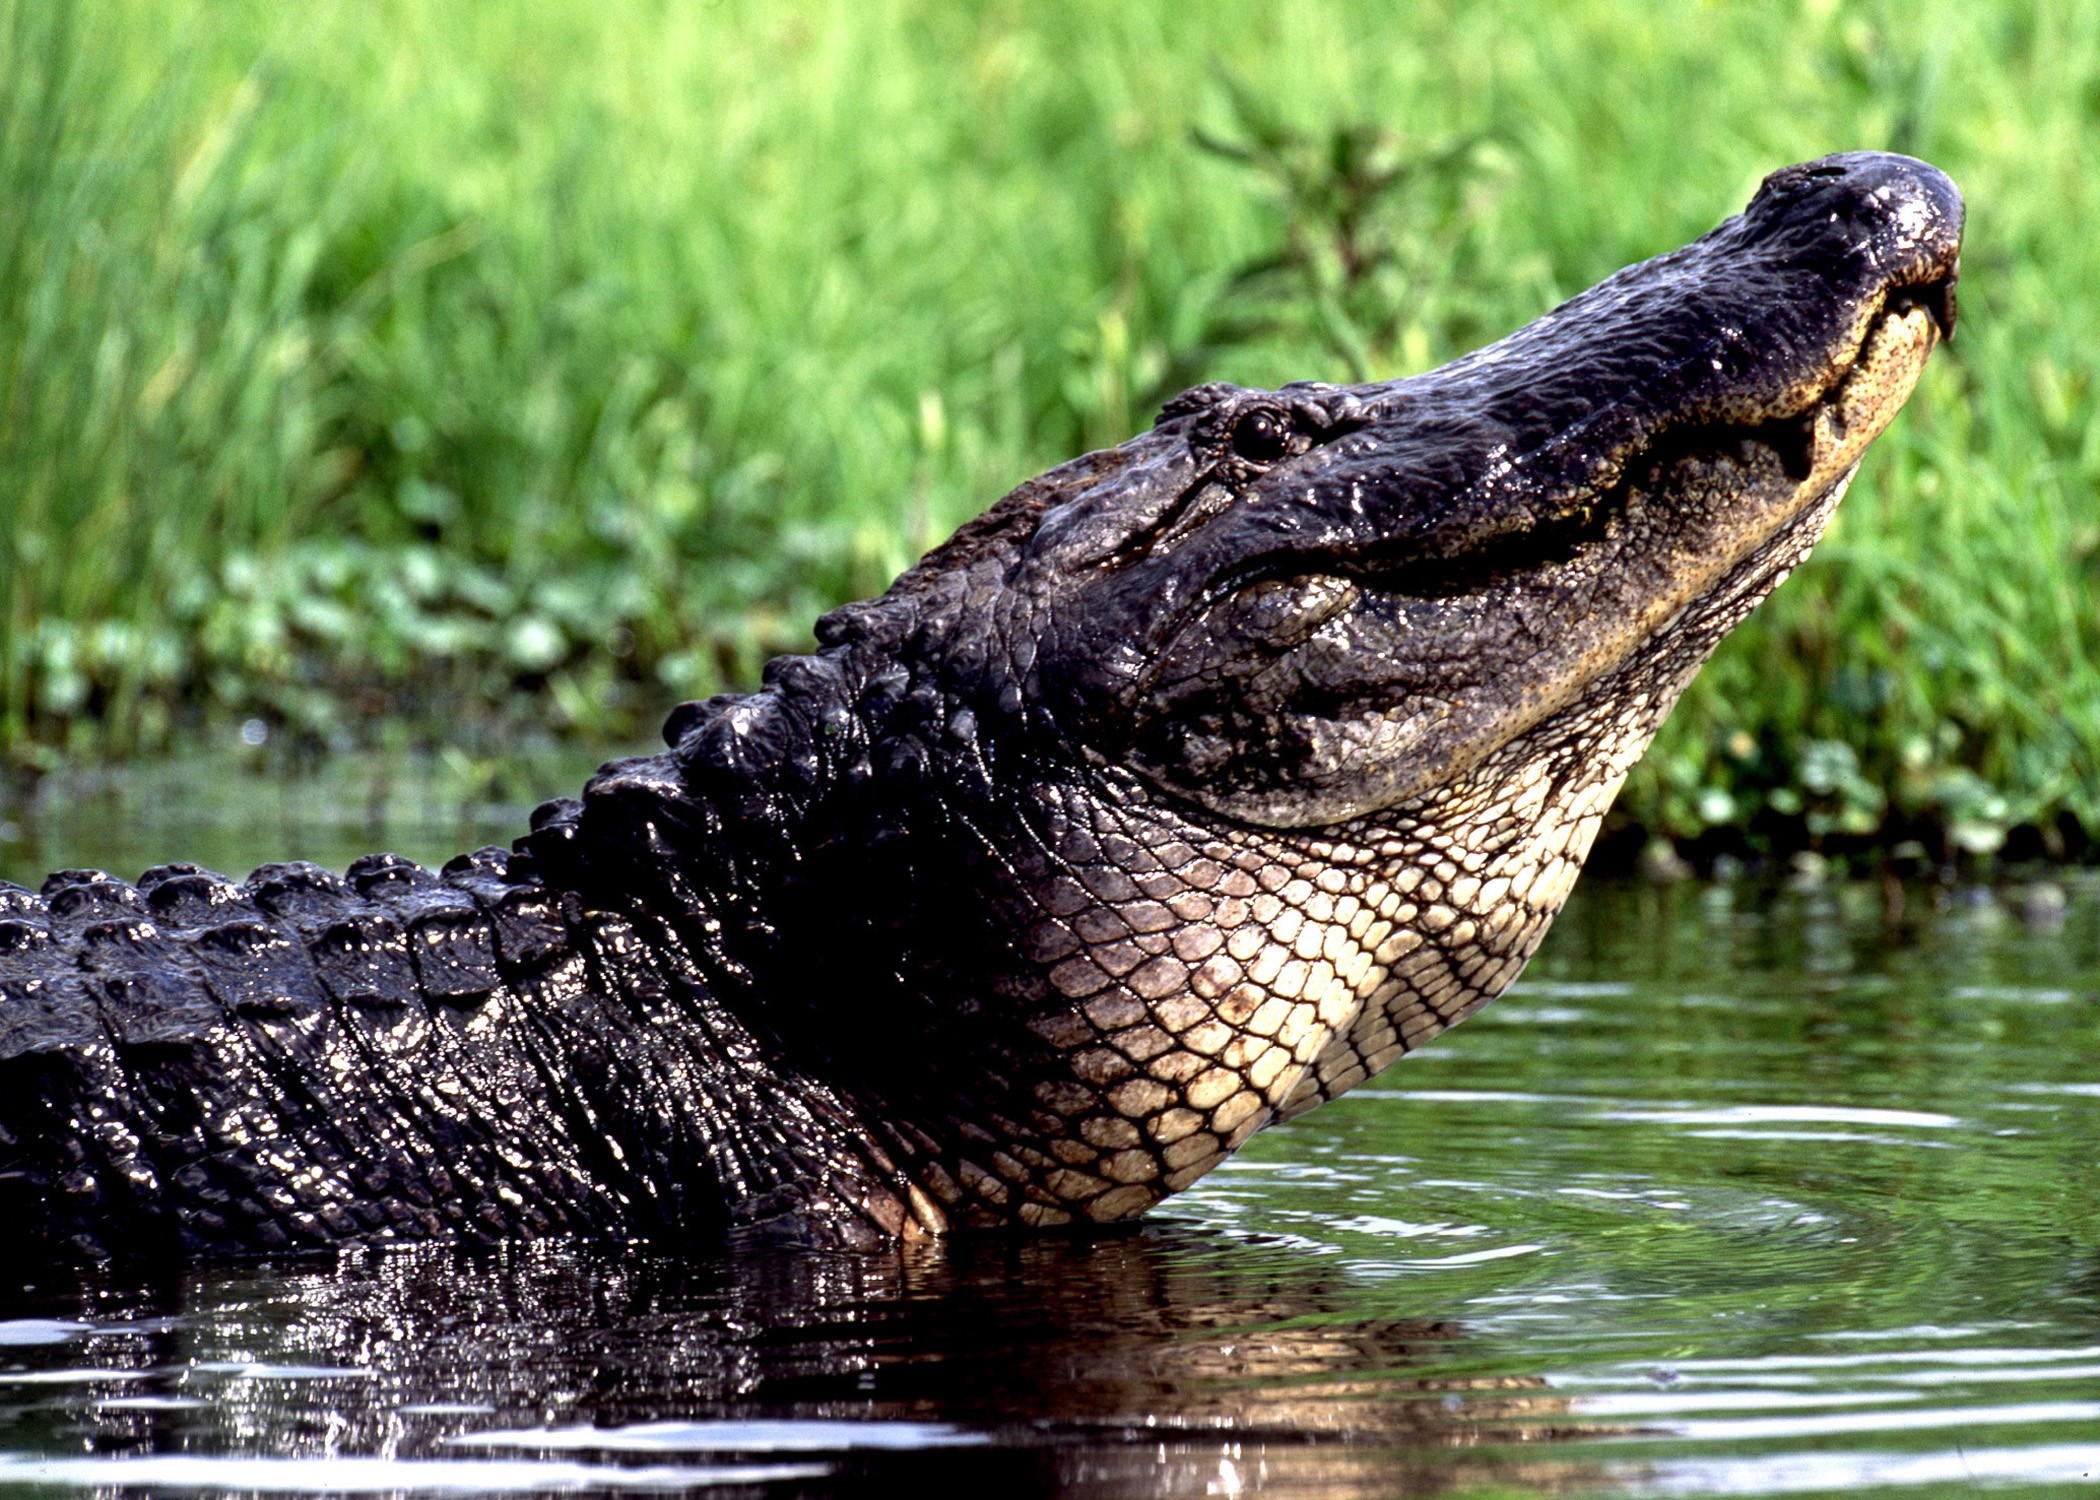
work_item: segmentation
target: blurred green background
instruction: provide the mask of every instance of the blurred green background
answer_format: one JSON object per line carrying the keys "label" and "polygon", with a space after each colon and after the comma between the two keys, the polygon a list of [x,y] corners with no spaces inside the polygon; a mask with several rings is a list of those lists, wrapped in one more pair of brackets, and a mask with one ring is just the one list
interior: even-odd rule
{"label": "blurred green background", "polygon": [[1620,842],[1667,836],[1696,858],[1818,849],[1846,858],[2092,857],[2100,831],[2100,432],[2095,425],[2100,3],[1956,0],[1485,0],[1481,3],[852,0],[357,0],[0,0],[0,754],[19,791],[41,772],[232,735],[311,755],[382,745],[642,740],[672,700],[751,683],[767,655],[802,648],[821,609],[878,590],[920,551],[1027,475],[1137,430],[1183,384],[1407,374],[1501,334],[1623,264],[1681,244],[1740,207],[1772,167],[1841,149],[1892,148],[1935,160],[1969,195],[1960,336],[1874,451],[1828,542],[1706,671],[1621,800]]}

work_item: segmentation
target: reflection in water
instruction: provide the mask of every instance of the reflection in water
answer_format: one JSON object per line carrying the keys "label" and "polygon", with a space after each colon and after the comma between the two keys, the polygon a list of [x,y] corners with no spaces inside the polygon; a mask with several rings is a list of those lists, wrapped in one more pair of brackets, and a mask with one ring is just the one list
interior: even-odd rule
{"label": "reflection in water", "polygon": [[[740,1245],[683,1257],[611,1247],[521,1246],[490,1254],[418,1247],[327,1262],[47,1271],[0,1292],[0,1499],[30,1483],[61,1493],[859,1494],[909,1486],[928,1495],[1835,1495],[1870,1487],[1907,1496],[2100,1494],[2100,882],[2056,874],[2050,887],[1913,888],[1583,887],[1518,989],[1370,1086],[1250,1145],[1141,1230],[1097,1238],[976,1239],[873,1257]],[[181,851],[242,868],[235,854],[150,828],[123,870]]]}
{"label": "reflection in water", "polygon": [[[13,1418],[9,1447],[133,1459],[170,1454],[389,1459],[391,1466],[305,1468],[305,1482],[351,1489],[439,1482],[476,1488],[759,1485],[771,1492],[846,1493],[889,1472],[1040,1492],[1129,1495],[1238,1493],[1429,1494],[1495,1477],[1538,1484],[1552,1465],[1455,1463],[1434,1451],[1553,1438],[1564,1430],[1567,1403],[1532,1376],[1430,1372],[1485,1363],[1455,1323],[1353,1317],[1348,1274],[1309,1249],[1159,1225],[1102,1238],[987,1239],[873,1255],[759,1248],[701,1260],[545,1243],[480,1252],[424,1246],[347,1254],[337,1263],[195,1271],[159,1284],[77,1273],[39,1291],[41,1323],[19,1322],[23,1370],[0,1378]],[[293,1469],[104,1465],[58,1472],[88,1482],[283,1487],[302,1483]],[[477,1484],[472,1460],[494,1464]]]}

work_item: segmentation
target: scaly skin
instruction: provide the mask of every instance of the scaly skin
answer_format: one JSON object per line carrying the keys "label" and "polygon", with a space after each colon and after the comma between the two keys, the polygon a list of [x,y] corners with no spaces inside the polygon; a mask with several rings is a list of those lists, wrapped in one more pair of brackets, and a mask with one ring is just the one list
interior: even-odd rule
{"label": "scaly skin", "polygon": [[1154,430],[1026,483],[873,600],[820,621],[818,654],[773,662],[760,693],[681,707],[660,756],[608,764],[577,799],[545,805],[515,851],[465,855],[438,873],[376,855],[339,877],[309,866],[267,866],[239,884],[180,865],[148,872],[135,888],[95,871],[0,891],[0,1178],[31,1245],[200,1251],[407,1237],[575,1232],[678,1239],[746,1228],[841,1240],[1129,1218],[1202,1175],[1261,1127],[1336,1097],[1504,990],[1542,938],[1626,772],[1712,647],[1806,554],[1951,319],[1962,205],[1946,178],[1907,159],[1859,154],[1774,173],[1746,212],[1688,248],[1626,270],[1494,346],[1418,378],[1366,386],[1202,387],[1171,402]]}

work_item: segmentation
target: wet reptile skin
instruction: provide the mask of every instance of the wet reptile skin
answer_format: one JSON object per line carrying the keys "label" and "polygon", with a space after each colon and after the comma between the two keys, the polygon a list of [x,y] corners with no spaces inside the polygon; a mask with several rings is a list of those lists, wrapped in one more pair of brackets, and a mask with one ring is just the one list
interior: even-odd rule
{"label": "wet reptile skin", "polygon": [[241,883],[175,864],[128,885],[95,870],[53,875],[41,894],[0,886],[0,1188],[21,1244],[66,1250],[231,1250],[402,1237],[584,1233],[676,1239],[747,1229],[837,1240],[1126,1219],[1201,1176],[1260,1128],[1336,1097],[1494,997],[1514,979],[1560,905],[1627,770],[1714,644],[1814,545],[1867,443],[1892,417],[1951,318],[1962,205],[1946,178],[1908,159],[1856,154],[1774,173],[1747,211],[1685,250],[1630,268],[1498,344],[1422,377],[1366,387],[1200,388],[1170,403],[1155,430],[1026,483],[873,600],[820,621],[818,654],[775,661],[760,693],[683,706],[666,727],[668,754],[607,765],[578,798],[544,805],[515,851],[481,850],[433,872],[381,854],[336,875],[308,865],[267,865]]}

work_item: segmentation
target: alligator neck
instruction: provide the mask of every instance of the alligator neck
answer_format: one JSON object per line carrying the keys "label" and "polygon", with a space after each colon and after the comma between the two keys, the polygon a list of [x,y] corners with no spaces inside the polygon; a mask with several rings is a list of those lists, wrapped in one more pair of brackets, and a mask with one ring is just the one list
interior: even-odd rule
{"label": "alligator neck", "polygon": [[710,1054],[691,1062],[707,1081],[698,1113],[753,1120],[752,1097],[790,1097],[835,1127],[823,1170],[782,1171],[769,1182],[826,1181],[823,1199],[780,1211],[916,1223],[1038,1224],[1127,1218],[1198,1178],[1256,1130],[1343,1093],[1499,993],[1528,959],[1572,881],[1607,804],[1654,722],[1572,716],[1555,747],[1515,746],[1432,798],[1334,829],[1291,831],[1230,824],[1174,803],[1133,776],[1033,742],[1025,722],[957,689],[869,671],[850,648],[777,664],[763,693],[693,706],[668,729],[674,750],[605,767],[580,801],[543,808],[527,846],[546,875],[572,890],[620,891],[623,920],[658,931],[684,968],[680,993],[705,1019]]}

